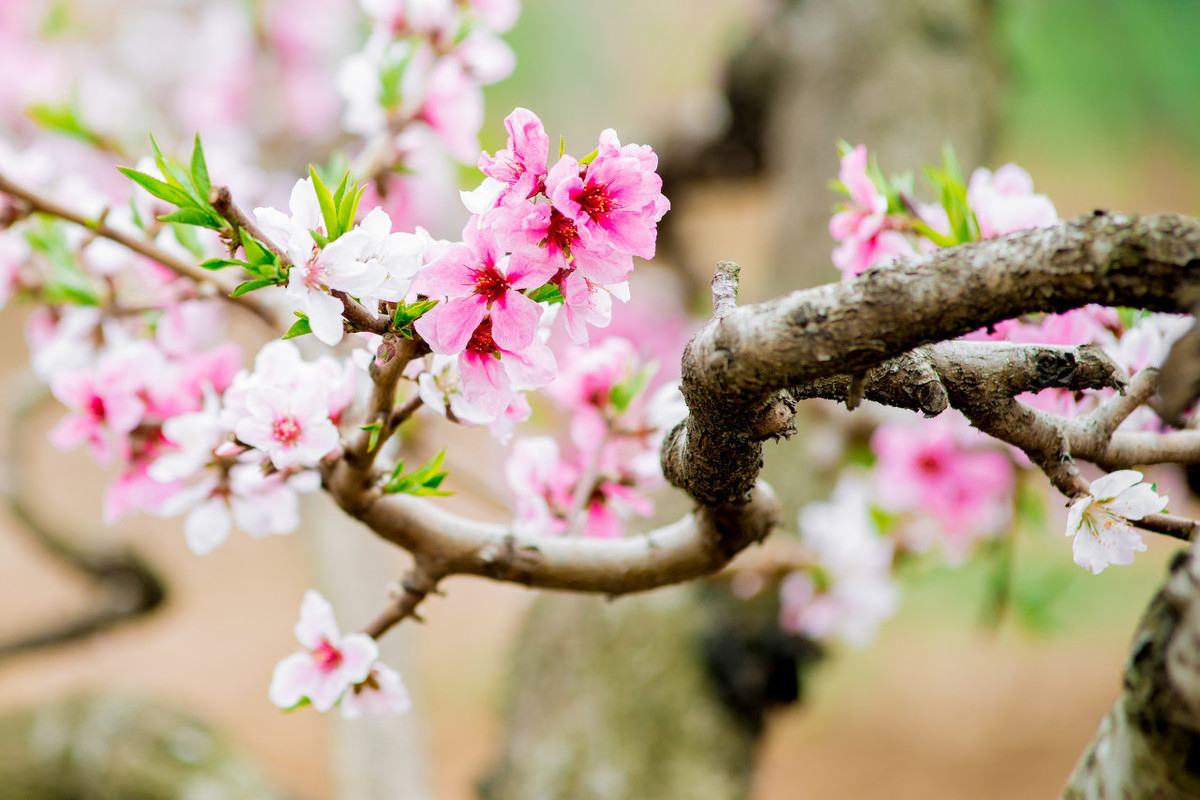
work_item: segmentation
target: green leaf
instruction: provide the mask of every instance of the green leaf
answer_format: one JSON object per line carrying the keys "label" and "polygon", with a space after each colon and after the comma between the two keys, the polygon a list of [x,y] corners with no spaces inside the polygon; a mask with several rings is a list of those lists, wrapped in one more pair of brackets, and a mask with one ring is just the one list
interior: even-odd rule
{"label": "green leaf", "polygon": [[191,178],[199,196],[207,204],[211,189],[211,184],[199,133],[196,133],[191,158]]}
{"label": "green leaf", "polygon": [[296,311],[299,318],[288,330],[281,338],[285,340],[312,333],[308,317]]}
{"label": "green leaf", "polygon": [[291,713],[312,704],[308,697],[302,697],[298,702],[291,706],[281,709],[285,713]]}
{"label": "green leaf", "polygon": [[76,254],[68,243],[62,225],[48,219],[36,218],[25,229],[25,237],[32,250],[42,255],[50,266],[48,279],[43,287],[44,297],[48,303],[65,303],[83,305],[99,305],[100,296],[90,277],[79,266]]}
{"label": "green leaf", "polygon": [[256,266],[268,266],[278,268],[280,264],[278,257],[255,239],[243,231],[241,238],[242,247],[251,265]]}
{"label": "green leaf", "polygon": [[445,454],[445,448],[428,461],[407,475],[403,475],[404,461],[399,461],[393,470],[390,478],[383,487],[383,491],[390,494],[404,493],[416,496],[448,496],[453,493],[438,488],[449,473],[441,469]]}
{"label": "green leaf", "polygon": [[932,228],[922,220],[913,218],[911,221],[914,231],[928,239],[939,247],[947,247],[954,246],[957,242],[954,238],[944,235]]}
{"label": "green leaf", "polygon": [[560,135],[560,141],[559,158],[561,159],[565,152],[565,137]]}
{"label": "green leaf", "polygon": [[609,399],[618,414],[623,413],[627,410],[631,402],[643,391],[649,380],[657,370],[657,364],[648,364],[626,380],[614,384],[609,393]]}
{"label": "green leaf", "polygon": [[42,286],[42,297],[44,302],[50,305],[65,304],[87,306],[98,306],[100,302],[99,296],[88,287],[55,282],[51,281]]}
{"label": "green leaf", "polygon": [[196,201],[193,205],[201,206],[207,204],[207,196],[200,198],[190,176],[184,168],[177,163],[164,157],[155,140],[151,138],[156,163],[163,177],[168,183],[181,189]]}
{"label": "green leaf", "polygon": [[[236,287],[231,293],[231,298],[237,298],[251,291],[269,286],[277,285],[277,281],[270,279],[256,279],[243,282]],[[291,327],[294,329],[301,321],[299,321]],[[290,338],[286,334],[283,338]],[[303,333],[312,332],[308,330]],[[307,320],[303,321],[307,325]]]}
{"label": "green leaf", "polygon": [[334,151],[325,165],[313,165],[316,171],[327,184],[337,179],[337,176],[345,174],[349,172],[350,166],[344,151],[339,149]]}
{"label": "green leaf", "polygon": [[565,302],[563,296],[558,286],[552,283],[548,283],[533,290],[526,295],[536,302],[547,302],[551,304],[557,304]]}
{"label": "green leaf", "polygon": [[234,266],[246,268],[251,265],[244,261],[234,259],[214,258],[202,262],[198,265],[203,269],[214,270],[221,269],[227,267]]}
{"label": "green leaf", "polygon": [[172,232],[178,242],[184,247],[196,258],[202,258],[204,254],[204,247],[200,242],[193,227],[180,224],[172,224]]}
{"label": "green leaf", "polygon": [[27,107],[26,112],[37,124],[47,131],[64,135],[95,145],[102,141],[102,137],[83,122],[74,102],[57,104],[45,103],[34,103]]}
{"label": "green leaf", "polygon": [[439,301],[433,300],[425,300],[409,304],[402,301],[398,304],[393,319],[394,324],[397,329],[402,329],[406,328],[423,315],[437,305]]}
{"label": "green leaf", "polygon": [[336,239],[338,235],[337,227],[338,221],[336,207],[331,193],[314,168],[310,164],[309,171],[325,225],[329,241]]}
{"label": "green leaf", "polygon": [[339,201],[338,212],[339,231],[346,232],[353,228],[358,206],[365,189],[352,182],[350,186],[350,191]]}
{"label": "green leaf", "polygon": [[162,221],[208,228],[219,231],[225,227],[225,222],[216,212],[206,208],[198,208],[188,207],[178,209],[173,212],[157,217]]}
{"label": "green leaf", "polygon": [[382,421],[377,421],[360,427],[360,429],[370,433],[368,445],[368,452],[372,452],[376,449],[381,433],[383,425]]}
{"label": "green leaf", "polygon": [[118,170],[143,188],[155,197],[177,206],[191,208],[197,207],[195,201],[182,189],[176,186],[168,184],[147,174],[126,167],[118,167]]}
{"label": "green leaf", "polygon": [[581,165],[589,165],[598,155],[598,148],[577,161]]}

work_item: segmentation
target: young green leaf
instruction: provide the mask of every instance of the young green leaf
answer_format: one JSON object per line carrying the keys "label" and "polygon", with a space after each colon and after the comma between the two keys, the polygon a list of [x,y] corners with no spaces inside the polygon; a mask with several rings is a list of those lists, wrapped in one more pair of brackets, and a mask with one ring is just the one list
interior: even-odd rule
{"label": "young green leaf", "polygon": [[419,496],[448,496],[453,493],[438,488],[449,473],[441,469],[445,454],[444,448],[429,461],[407,475],[403,475],[404,462],[400,461],[383,487],[383,491],[390,494],[403,493]]}
{"label": "young green leaf", "polygon": [[376,449],[381,433],[383,425],[382,421],[377,421],[360,427],[360,429],[369,433],[368,452],[372,452]]}
{"label": "young green leaf", "polygon": [[338,237],[336,207],[331,192],[314,169],[310,164],[309,171],[323,219],[325,223],[328,240],[332,241]]}
{"label": "young green leaf", "polygon": [[191,177],[200,199],[207,202],[211,189],[211,184],[199,133],[196,133],[191,158]]}
{"label": "young green leaf", "polygon": [[437,305],[438,301],[434,300],[424,300],[409,304],[402,301],[398,304],[393,319],[394,324],[397,329],[402,329],[406,328],[423,315]]}
{"label": "young green leaf", "polygon": [[164,182],[151,176],[133,169],[118,166],[118,170],[136,183],[141,186],[153,196],[176,206],[194,208],[196,204],[186,191],[178,187]]}
{"label": "young green leaf", "polygon": [[[243,282],[236,287],[231,293],[231,298],[237,298],[249,292],[268,286],[276,285],[277,281],[270,279],[256,279]],[[300,322],[299,321],[291,327],[294,329]],[[283,338],[290,338],[286,334]],[[305,331],[306,333],[311,331]]]}
{"label": "young green leaf", "polygon": [[196,258],[202,258],[204,255],[204,248],[199,239],[193,227],[181,224],[172,224],[171,228],[176,240]]}
{"label": "young green leaf", "polygon": [[631,402],[642,392],[657,368],[657,364],[647,364],[635,374],[624,380],[614,384],[610,391],[610,401],[618,414],[623,413],[627,410]]}
{"label": "young green leaf", "polygon": [[309,321],[306,315],[296,312],[299,318],[280,339],[285,340],[312,333]]}
{"label": "young green leaf", "polygon": [[244,268],[250,267],[250,264],[244,261],[234,259],[214,258],[202,262],[198,265],[203,269],[214,270],[232,266],[236,266]]}
{"label": "young green leaf", "polygon": [[535,302],[547,302],[552,305],[564,302],[564,298],[558,286],[552,283],[548,283],[529,292],[527,296]]}
{"label": "young green leaf", "polygon": [[225,227],[225,221],[216,212],[206,208],[198,208],[188,207],[179,209],[168,214],[159,216],[158,220],[208,228],[219,231]]}
{"label": "young green leaf", "polygon": [[246,256],[251,265],[259,267],[269,267],[278,268],[280,264],[278,256],[273,253],[251,236],[243,231],[241,238],[242,246]]}

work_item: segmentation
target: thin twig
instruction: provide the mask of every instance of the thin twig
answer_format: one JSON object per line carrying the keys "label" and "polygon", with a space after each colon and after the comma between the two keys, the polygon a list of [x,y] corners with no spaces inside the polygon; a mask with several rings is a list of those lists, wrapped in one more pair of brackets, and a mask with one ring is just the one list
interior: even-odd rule
{"label": "thin twig", "polygon": [[0,191],[23,201],[34,211],[47,214],[83,227],[97,235],[115,242],[162,265],[176,274],[202,285],[212,285],[225,300],[250,311],[272,327],[276,326],[275,317],[267,308],[255,300],[244,295],[236,298],[229,297],[229,289],[220,285],[211,273],[185,262],[148,240],[131,235],[110,226],[102,220],[91,219],[13,182],[0,173]]}
{"label": "thin twig", "polygon": [[241,230],[249,234],[269,251],[278,257],[283,266],[291,266],[293,262],[287,252],[263,232],[251,218],[233,201],[230,191],[227,186],[221,185],[211,187],[209,201],[215,210],[234,227],[235,231]]}
{"label": "thin twig", "polygon": [[400,590],[386,608],[360,631],[376,639],[400,622],[410,617],[418,621],[423,621],[415,611],[427,595],[437,591],[436,586],[443,575],[423,562],[418,561],[417,565],[404,577],[400,584]]}

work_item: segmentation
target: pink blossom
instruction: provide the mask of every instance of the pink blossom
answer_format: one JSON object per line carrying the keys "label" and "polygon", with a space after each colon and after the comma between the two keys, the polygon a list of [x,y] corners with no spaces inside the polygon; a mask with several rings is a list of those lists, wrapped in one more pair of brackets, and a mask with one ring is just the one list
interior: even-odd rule
{"label": "pink blossom", "polygon": [[832,253],[833,264],[841,271],[844,280],[858,275],[870,268],[916,253],[910,242],[898,231],[891,229],[891,222],[887,215],[888,201],[867,173],[868,157],[865,145],[858,145],[840,159],[839,178],[850,195],[850,203],[832,216],[829,226],[830,235],[839,245]]}
{"label": "pink blossom", "polygon": [[248,415],[237,422],[234,430],[240,440],[266,453],[276,468],[281,469],[296,466],[314,466],[338,445],[338,431],[329,417],[328,397],[313,391],[291,393],[265,386],[247,397],[246,408]]}
{"label": "pink blossom", "polygon": [[618,383],[631,377],[639,360],[633,346],[628,340],[610,336],[591,349],[573,348],[565,353],[563,362],[566,366],[560,371],[558,379],[546,390],[558,401],[569,409],[586,408],[601,412],[607,411],[611,404],[611,392]]}
{"label": "pink blossom", "polygon": [[840,159],[839,178],[849,193],[850,204],[831,218],[829,229],[831,237],[839,242],[849,237],[868,239],[874,237],[883,226],[888,203],[886,197],[881,193],[867,174],[868,158],[866,145],[859,144]]}
{"label": "pink blossom", "polygon": [[433,130],[453,158],[464,163],[474,161],[480,151],[478,133],[483,123],[483,95],[479,84],[467,74],[456,59],[445,57],[437,60],[430,71],[420,112],[420,116]]}
{"label": "pink blossom", "polygon": [[785,630],[803,634],[817,640],[837,636],[856,646],[864,646],[872,640],[880,623],[895,614],[899,604],[899,591],[891,576],[894,542],[880,535],[870,517],[866,485],[855,477],[844,477],[835,489],[829,501],[809,504],[802,509],[798,521],[802,542],[812,553],[815,563],[811,568],[794,572],[785,578],[780,587],[780,626]]}
{"label": "pink blossom", "polygon": [[912,512],[936,522],[940,539],[953,557],[964,556],[973,538],[996,533],[1011,515],[1014,468],[1007,456],[988,447],[986,440],[953,419],[939,417],[918,426],[901,423],[889,423],[879,427],[871,438],[871,448],[878,458],[873,475],[873,486],[880,504],[887,510]]}
{"label": "pink blossom", "polygon": [[577,223],[548,203],[520,204],[497,211],[492,218],[500,244],[512,251],[512,259],[524,268],[560,275],[559,282],[563,280],[567,270],[573,270],[593,284],[606,285],[625,281],[633,269],[632,256],[594,239],[586,240],[581,236]]}
{"label": "pink blossom", "polygon": [[563,297],[563,310],[567,331],[572,341],[578,344],[586,344],[589,339],[587,326],[606,328],[612,319],[612,298],[615,297],[623,302],[629,299],[628,284],[624,282],[603,286],[592,283],[575,270],[558,276],[556,282]]}
{"label": "pink blossom", "polygon": [[1054,204],[1044,195],[1033,193],[1033,180],[1026,171],[1015,164],[1010,163],[998,168],[994,174],[984,168],[976,169],[969,182],[967,192],[968,203],[975,214],[982,238],[991,238],[1013,232],[1058,224],[1059,220]]}
{"label": "pink blossom", "polygon": [[102,517],[105,524],[111,525],[126,514],[137,511],[145,513],[156,514],[183,486],[177,482],[161,482],[150,475],[145,460],[134,464],[106,487],[103,498]]}
{"label": "pink blossom", "polygon": [[485,318],[490,315],[489,337],[500,348],[510,351],[522,350],[532,344],[542,310],[538,304],[524,295],[519,290],[541,286],[555,273],[552,267],[506,258],[486,219],[473,218],[463,230],[464,243],[449,245],[421,272],[416,281],[416,290],[429,296],[447,298],[416,322],[415,327],[435,351],[450,354],[461,352]]}
{"label": "pink blossom", "polygon": [[487,176],[501,183],[503,188],[495,202],[503,203],[509,200],[522,201],[544,190],[549,141],[541,121],[533,112],[523,108],[516,108],[503,122],[508,133],[506,148],[498,151],[494,157],[484,153],[479,157],[478,168]]}
{"label": "pink blossom", "polygon": [[857,276],[872,267],[887,264],[899,258],[915,255],[916,252],[909,241],[899,232],[892,230],[880,230],[873,236],[866,238],[851,236],[845,238],[832,254],[833,264],[842,272],[843,280]]}
{"label": "pink blossom", "polygon": [[128,448],[127,437],[141,421],[146,411],[145,388],[146,375],[137,356],[143,352],[143,348],[107,351],[93,369],[84,371],[58,371],[51,380],[51,388],[56,398],[73,411],[50,433],[51,441],[60,449],[70,449],[86,441],[94,458],[101,463],[108,463],[118,451],[123,455]]}
{"label": "pink blossom", "polygon": [[464,398],[493,416],[502,413],[512,401],[512,393],[536,388],[548,384],[556,376],[556,365],[552,352],[542,342],[535,340],[521,351],[511,351],[500,347],[493,339],[491,318],[480,323],[471,335],[459,357],[459,370],[462,380]]}
{"label": "pink blossom", "polygon": [[605,243],[622,252],[649,259],[654,255],[658,221],[671,206],[661,192],[662,181],[656,172],[657,158],[648,147],[633,145],[621,146],[614,131],[609,129],[602,132],[596,157],[584,168],[572,157],[564,155],[546,176],[546,193],[555,208],[574,223],[581,238],[593,249]]}
{"label": "pink blossom", "polygon": [[341,636],[330,604],[315,590],[307,590],[294,634],[306,651],[288,656],[276,665],[269,691],[270,702],[285,709],[293,707],[307,696],[316,710],[323,712],[330,710],[351,686],[366,681],[378,656],[378,645],[369,635],[357,633]]}
{"label": "pink blossom", "polygon": [[398,673],[380,662],[375,662],[365,680],[352,685],[345,693],[340,704],[342,716],[348,719],[356,719],[362,717],[377,717],[389,714],[406,712],[412,708],[411,698]]}
{"label": "pink blossom", "polygon": [[311,491],[320,483],[305,476],[316,476],[315,472],[302,473],[288,478],[282,472],[266,476],[258,464],[248,463],[234,466],[226,470],[218,468],[199,473],[199,479],[171,495],[152,512],[164,517],[171,517],[186,513],[185,526],[185,542],[196,555],[206,555],[226,540],[234,524],[255,539],[294,532],[300,524],[298,491]]}

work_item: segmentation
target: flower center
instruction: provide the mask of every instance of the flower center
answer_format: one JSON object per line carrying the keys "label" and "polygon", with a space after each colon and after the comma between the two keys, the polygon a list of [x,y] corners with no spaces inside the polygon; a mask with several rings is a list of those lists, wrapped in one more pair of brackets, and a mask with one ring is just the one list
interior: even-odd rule
{"label": "flower center", "polygon": [[508,280],[492,265],[478,267],[474,273],[475,294],[483,295],[489,305],[502,297],[509,289]]}
{"label": "flower center", "polygon": [[293,416],[275,418],[273,432],[273,436],[276,441],[286,445],[294,445],[299,439],[302,432],[301,426]]}
{"label": "flower center", "polygon": [[549,225],[547,231],[547,243],[552,248],[556,248],[569,256],[571,243],[579,237],[574,221],[560,213],[557,209],[552,209]]}
{"label": "flower center", "polygon": [[314,660],[317,662],[322,671],[329,672],[337,669],[341,664],[343,660],[343,656],[340,650],[327,641],[322,640],[321,644],[316,649],[312,651]]}
{"label": "flower center", "polygon": [[943,471],[943,467],[940,459],[936,456],[929,454],[924,454],[917,459],[917,467],[920,472],[924,474],[937,474]]}
{"label": "flower center", "polygon": [[574,198],[591,217],[601,216],[621,206],[610,196],[606,185],[589,184]]}
{"label": "flower center", "polygon": [[466,350],[481,354],[492,354],[498,352],[498,348],[495,343],[492,336],[492,321],[489,317],[479,324],[472,334],[466,346]]}

